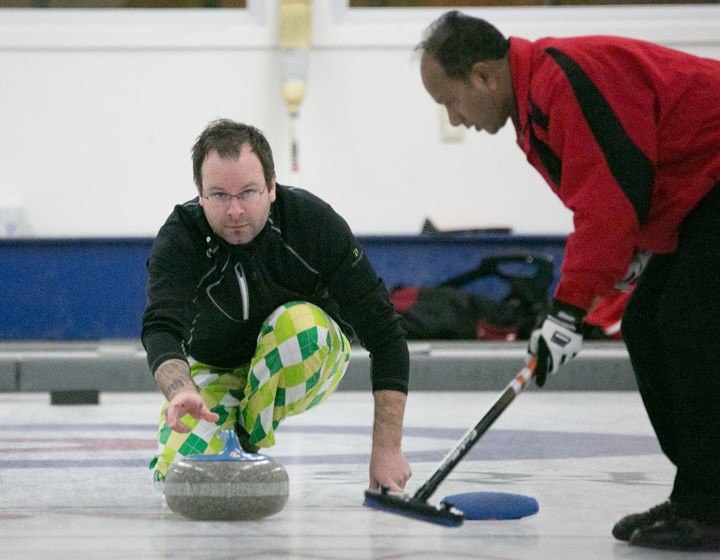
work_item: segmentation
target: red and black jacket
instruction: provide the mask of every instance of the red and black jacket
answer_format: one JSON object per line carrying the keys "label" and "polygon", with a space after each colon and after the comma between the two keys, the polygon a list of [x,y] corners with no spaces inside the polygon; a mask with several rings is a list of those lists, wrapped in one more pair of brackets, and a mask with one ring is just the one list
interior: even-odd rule
{"label": "red and black jacket", "polygon": [[517,110],[514,120],[519,146],[567,207],[574,213],[574,232],[569,236],[556,298],[587,310],[597,296],[606,295],[624,274],[636,248],[656,253],[669,253],[675,249],[682,220],[720,179],[720,62],[691,55],[641,41],[615,37],[597,36],[576,38],[544,39],[533,42],[513,37],[510,41],[509,58]]}

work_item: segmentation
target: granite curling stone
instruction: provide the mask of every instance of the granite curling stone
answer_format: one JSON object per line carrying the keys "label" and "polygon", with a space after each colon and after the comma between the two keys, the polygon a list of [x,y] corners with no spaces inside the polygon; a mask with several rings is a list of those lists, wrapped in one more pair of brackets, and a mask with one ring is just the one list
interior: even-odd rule
{"label": "granite curling stone", "polygon": [[167,473],[164,490],[167,505],[172,511],[190,519],[201,520],[255,520],[274,514],[282,510],[288,500],[289,480],[285,468],[267,455],[244,452],[234,431],[222,430],[218,436],[226,442],[220,453],[215,455],[191,455],[173,463]]}

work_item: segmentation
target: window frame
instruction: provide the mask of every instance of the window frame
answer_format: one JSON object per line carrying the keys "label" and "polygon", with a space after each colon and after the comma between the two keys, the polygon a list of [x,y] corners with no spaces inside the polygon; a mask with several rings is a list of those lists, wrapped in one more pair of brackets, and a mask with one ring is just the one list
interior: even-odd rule
{"label": "window frame", "polygon": [[[720,39],[720,4],[664,5],[546,6],[523,7],[517,6],[500,7],[458,8],[465,13],[488,20],[506,34],[535,39],[545,36],[614,35],[634,37],[678,48],[699,47],[717,44]],[[357,47],[364,46],[405,47],[419,43],[422,32],[430,22],[451,8],[350,8],[348,0],[317,0],[319,4],[329,5],[329,9],[318,11],[313,22],[313,45],[320,47]]]}
{"label": "window frame", "polygon": [[277,32],[272,5],[264,0],[247,0],[246,7],[229,9],[187,8],[121,8],[16,8],[0,9],[0,49],[50,49],[145,48],[186,48],[209,49],[220,48],[270,46],[276,44]]}

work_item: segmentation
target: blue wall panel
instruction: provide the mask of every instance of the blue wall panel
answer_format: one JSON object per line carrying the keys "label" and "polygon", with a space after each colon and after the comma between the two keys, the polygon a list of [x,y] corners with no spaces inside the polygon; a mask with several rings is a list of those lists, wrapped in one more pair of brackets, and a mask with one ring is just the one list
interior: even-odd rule
{"label": "blue wall panel", "polygon": [[0,289],[3,294],[0,300],[0,340],[93,340],[107,338],[139,338],[140,320],[144,306],[145,263],[152,241],[144,239],[73,239],[69,240],[15,240],[0,242]]}
{"label": "blue wall panel", "polygon": [[[145,265],[153,240],[146,238],[112,239],[56,239],[0,240],[0,340],[93,340],[119,338],[139,339],[141,318],[145,303]],[[524,253],[550,256],[553,260],[557,280],[564,248],[565,236],[516,236],[503,234],[441,235],[415,236],[368,236],[360,238],[369,258],[388,287],[417,284],[432,285],[473,268],[488,256]],[[501,297],[504,284],[489,282],[475,289],[488,297]]]}

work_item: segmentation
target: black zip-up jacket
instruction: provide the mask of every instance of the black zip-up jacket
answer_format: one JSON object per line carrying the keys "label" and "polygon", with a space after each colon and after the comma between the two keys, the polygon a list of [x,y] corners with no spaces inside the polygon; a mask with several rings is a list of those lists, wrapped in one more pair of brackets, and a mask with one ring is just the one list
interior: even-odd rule
{"label": "black zip-up jacket", "polygon": [[249,244],[230,245],[212,231],[197,198],[176,207],[157,235],[148,260],[147,305],[143,316],[142,339],[152,374],[165,360],[191,357],[200,362],[221,368],[234,368],[250,362],[254,353],[261,324],[278,306],[291,301],[307,301],[318,305],[335,318],[349,337],[355,336],[371,356],[373,390],[391,389],[407,393],[409,372],[408,348],[398,315],[389,301],[388,293],[346,222],[324,201],[305,190],[276,185],[277,195],[266,226]]}

